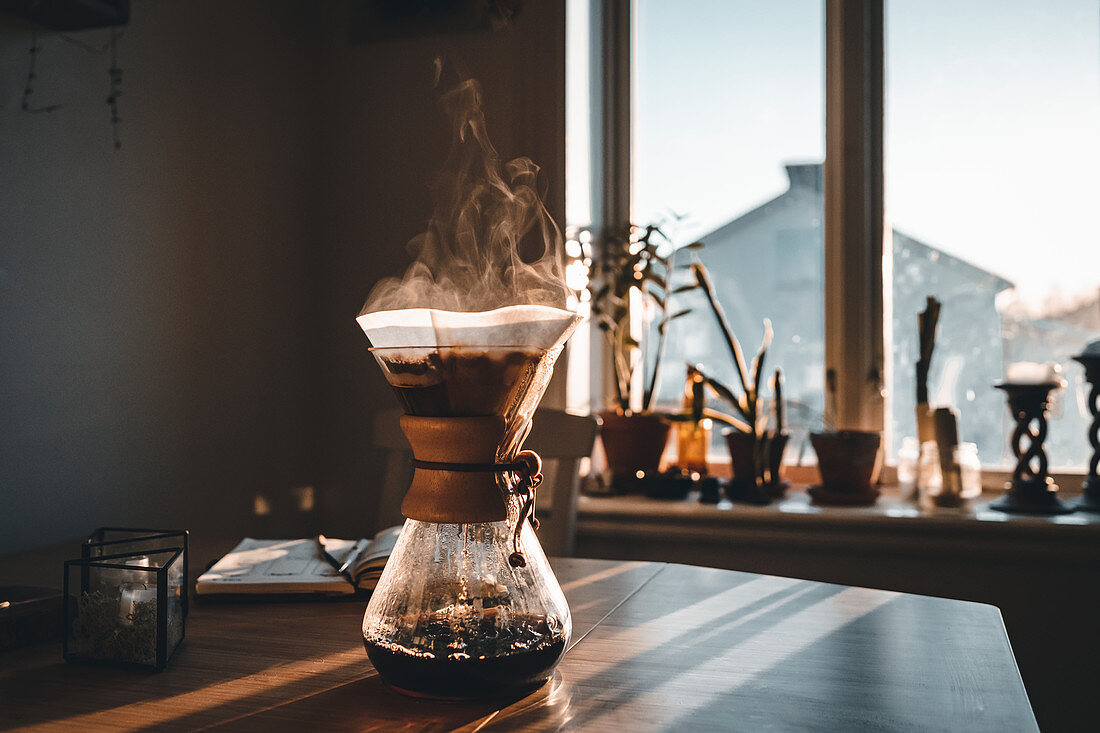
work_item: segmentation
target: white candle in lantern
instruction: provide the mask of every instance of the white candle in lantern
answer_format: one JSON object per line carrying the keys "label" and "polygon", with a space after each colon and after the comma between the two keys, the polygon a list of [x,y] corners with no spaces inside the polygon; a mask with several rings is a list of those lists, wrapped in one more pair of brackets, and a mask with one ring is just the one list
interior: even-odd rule
{"label": "white candle in lantern", "polygon": [[157,589],[147,587],[142,584],[123,584],[120,588],[119,614],[124,623],[129,625],[133,623],[133,617],[137,611],[138,604],[148,602],[156,603],[157,595]]}
{"label": "white candle in lantern", "polygon": [[[132,625],[132,619],[137,610],[138,604],[146,602],[156,602],[156,587],[150,588],[144,582],[150,578],[150,573],[140,571],[124,572],[125,582],[120,583],[119,614],[122,622],[128,625]],[[150,559],[146,557],[125,560],[123,564],[136,567],[151,567]]]}
{"label": "white candle in lantern", "polygon": [[[150,572],[136,570],[134,571],[120,571],[118,575],[119,583],[119,587],[139,586],[144,585],[151,577],[155,577]],[[134,567],[152,567],[148,556],[141,557],[122,560],[122,564]]]}

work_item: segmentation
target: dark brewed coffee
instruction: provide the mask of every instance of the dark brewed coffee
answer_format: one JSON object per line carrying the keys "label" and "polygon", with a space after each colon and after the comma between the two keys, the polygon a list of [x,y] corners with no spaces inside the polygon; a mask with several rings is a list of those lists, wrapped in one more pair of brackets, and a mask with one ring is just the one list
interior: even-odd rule
{"label": "dark brewed coffee", "polygon": [[441,383],[424,386],[407,386],[391,385],[399,400],[402,408],[406,414],[416,416],[438,416],[447,414],[450,410],[446,384]]}
{"label": "dark brewed coffee", "polygon": [[508,415],[526,395],[537,375],[544,355],[540,352],[494,349],[492,354],[475,349],[454,347],[429,353],[419,360],[409,360],[408,351],[397,353],[376,352],[389,381],[407,414],[416,416],[457,417],[492,415]]}
{"label": "dark brewed coffee", "polygon": [[364,645],[372,663],[387,684],[405,694],[444,699],[473,699],[528,692],[546,682],[565,651],[567,639],[563,632],[553,633],[544,619],[520,618],[502,629],[487,618],[476,630],[467,626],[458,635],[447,622],[437,619],[418,629],[414,648],[392,642],[381,642],[364,637]]}

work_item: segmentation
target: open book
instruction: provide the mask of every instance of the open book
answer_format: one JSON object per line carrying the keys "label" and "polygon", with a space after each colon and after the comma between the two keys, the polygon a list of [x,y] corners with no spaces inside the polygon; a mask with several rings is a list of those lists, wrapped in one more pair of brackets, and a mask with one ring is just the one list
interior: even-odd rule
{"label": "open book", "polygon": [[401,527],[391,527],[380,532],[370,540],[340,540],[320,536],[306,539],[286,540],[262,540],[246,538],[199,577],[196,583],[196,594],[204,596],[227,595],[300,595],[316,594],[332,596],[349,595],[374,588],[401,531]]}

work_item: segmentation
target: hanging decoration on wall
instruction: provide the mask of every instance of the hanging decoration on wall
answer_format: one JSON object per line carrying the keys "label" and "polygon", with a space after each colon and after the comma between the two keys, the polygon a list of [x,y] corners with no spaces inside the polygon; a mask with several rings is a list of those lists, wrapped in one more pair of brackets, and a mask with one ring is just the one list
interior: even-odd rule
{"label": "hanging decoration on wall", "polygon": [[111,57],[111,64],[108,70],[110,81],[110,91],[107,100],[111,115],[111,123],[115,149],[121,149],[122,145],[119,133],[119,125],[120,121],[117,101],[121,94],[122,72],[117,60],[117,42],[122,33],[116,28],[112,28],[110,32],[110,40],[109,44]]}
{"label": "hanging decoration on wall", "polygon": [[[120,135],[120,120],[118,100],[122,93],[122,70],[118,62],[118,42],[125,32],[125,27],[111,27],[109,41],[101,46],[92,46],[79,39],[60,33],[58,37],[91,53],[98,54],[110,53],[110,64],[107,71],[110,79],[109,92],[106,100],[110,113],[110,119],[114,148],[118,151],[122,146]],[[41,106],[35,106],[32,101],[38,75],[38,59],[43,47],[39,44],[37,31],[32,31],[31,40],[29,69],[22,96],[21,109],[26,113],[51,113],[63,107],[60,103]]]}
{"label": "hanging decoration on wall", "polygon": [[55,104],[38,107],[31,105],[31,98],[34,93],[34,88],[37,77],[37,58],[42,49],[38,42],[37,32],[32,32],[31,39],[31,46],[29,50],[30,60],[28,74],[25,85],[20,109],[29,113],[51,113],[60,108],[61,104]]}

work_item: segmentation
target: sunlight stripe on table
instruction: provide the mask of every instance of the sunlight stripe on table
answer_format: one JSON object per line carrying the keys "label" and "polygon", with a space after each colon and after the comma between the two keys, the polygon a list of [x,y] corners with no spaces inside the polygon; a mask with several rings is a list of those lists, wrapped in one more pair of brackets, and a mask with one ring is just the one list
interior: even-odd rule
{"label": "sunlight stripe on table", "polygon": [[[271,695],[273,704],[284,704],[369,675],[363,673],[377,674],[368,668],[362,646],[358,645],[348,650],[320,658],[288,663],[245,676],[176,695],[115,707],[64,719],[65,725],[73,730],[135,730],[162,725],[192,715],[201,714],[252,696]],[[212,714],[210,719],[197,722],[195,727],[216,724],[238,717],[242,711],[225,710],[223,715]],[[142,721],[140,725],[125,725],[124,720]]]}

